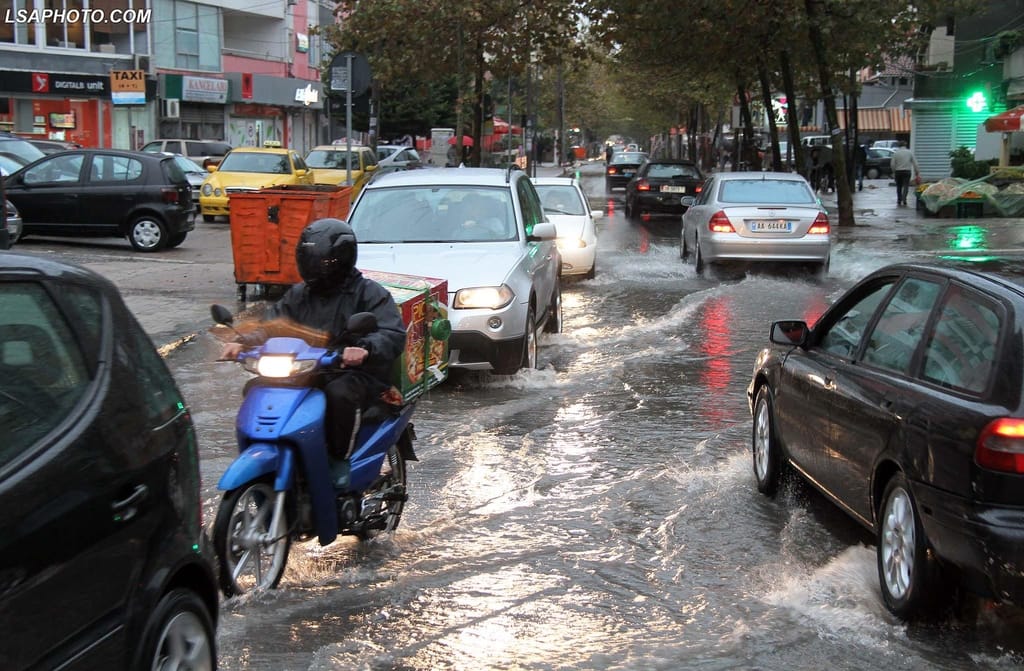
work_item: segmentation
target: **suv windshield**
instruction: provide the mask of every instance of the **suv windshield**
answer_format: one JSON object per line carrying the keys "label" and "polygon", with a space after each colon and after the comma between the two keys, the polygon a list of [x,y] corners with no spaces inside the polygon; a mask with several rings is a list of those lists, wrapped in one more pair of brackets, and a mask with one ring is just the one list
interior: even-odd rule
{"label": "suv windshield", "polygon": [[446,243],[451,242],[489,242],[517,240],[517,233],[510,193],[507,189],[466,185],[444,187],[421,186],[382,188],[364,191],[349,221],[360,243],[392,243],[415,242]]}
{"label": "suv windshield", "polygon": [[13,156],[26,164],[34,161],[45,156],[45,153],[27,141],[19,138],[0,136],[0,153]]}

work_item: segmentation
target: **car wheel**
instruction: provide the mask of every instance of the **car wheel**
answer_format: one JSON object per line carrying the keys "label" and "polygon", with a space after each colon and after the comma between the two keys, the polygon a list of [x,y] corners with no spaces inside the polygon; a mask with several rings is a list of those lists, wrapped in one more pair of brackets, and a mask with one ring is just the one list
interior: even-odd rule
{"label": "car wheel", "polygon": [[556,285],[549,306],[547,319],[544,326],[544,332],[549,333],[562,333],[562,306],[561,283],[560,278],[557,278]]}
{"label": "car wheel", "polygon": [[158,251],[167,245],[168,237],[163,223],[153,216],[145,215],[134,220],[129,227],[128,238],[132,246],[136,251],[145,252],[153,252]]}
{"label": "car wheel", "polygon": [[903,473],[896,473],[886,485],[877,521],[877,566],[882,596],[888,610],[901,619],[914,619],[934,612],[935,606],[950,593],[942,583],[937,563],[929,554],[928,544],[915,502]]}
{"label": "car wheel", "polygon": [[212,223],[216,221],[216,215],[203,214],[203,221],[207,223]]}
{"label": "car wheel", "polygon": [[163,596],[148,618],[144,631],[140,663],[133,668],[144,669],[189,669],[195,671],[212,671],[216,668],[215,637],[212,618],[207,606],[197,594],[188,589],[176,589]]}
{"label": "car wheel", "polygon": [[588,280],[592,280],[596,278],[596,257],[595,260],[588,271],[584,276],[584,279]]}
{"label": "car wheel", "polygon": [[261,540],[270,533],[276,492],[268,481],[256,481],[225,493],[215,520],[213,538],[219,569],[219,582],[225,596],[233,596],[251,591],[276,588],[284,572],[292,538],[288,532],[269,542]]}
{"label": "car wheel", "polygon": [[699,240],[695,244],[694,252],[693,250],[695,272],[698,274],[702,274],[705,269],[705,263],[701,251]]}
{"label": "car wheel", "polygon": [[783,463],[780,446],[776,437],[773,394],[767,385],[763,385],[758,392],[754,406],[752,436],[752,446],[753,468],[758,491],[767,496],[772,497],[776,494],[780,480]]}
{"label": "car wheel", "polygon": [[828,275],[830,264],[830,257],[823,262],[812,264],[812,274],[817,279],[825,279]]}
{"label": "car wheel", "polygon": [[866,177],[869,179],[877,179],[880,175],[879,170],[875,168],[869,168],[866,172]]}
{"label": "car wheel", "polygon": [[492,364],[495,374],[502,375],[513,375],[523,368],[537,368],[537,351],[538,345],[535,309],[531,302],[526,321],[526,331],[517,348],[507,355]]}
{"label": "car wheel", "polygon": [[687,247],[685,235],[685,229],[681,235],[680,240],[679,255],[680,259],[685,261],[689,255],[689,251]]}
{"label": "car wheel", "polygon": [[167,243],[167,248],[175,248],[181,245],[185,240],[187,236],[187,232],[182,232],[170,237]]}

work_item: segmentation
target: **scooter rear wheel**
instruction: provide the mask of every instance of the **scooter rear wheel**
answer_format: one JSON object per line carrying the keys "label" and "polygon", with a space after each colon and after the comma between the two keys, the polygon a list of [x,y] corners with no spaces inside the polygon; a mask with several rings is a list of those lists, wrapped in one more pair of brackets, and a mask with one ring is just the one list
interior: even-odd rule
{"label": "scooter rear wheel", "polygon": [[276,493],[270,482],[256,481],[225,493],[215,521],[213,539],[218,562],[220,587],[227,597],[252,591],[277,588],[285,569],[291,542],[291,536],[285,531],[279,537],[268,540]]}
{"label": "scooter rear wheel", "polygon": [[[411,438],[408,428],[401,436],[396,444],[389,448],[380,476],[373,486],[364,493],[363,500],[364,521],[374,518],[381,521],[377,524],[366,524],[358,535],[361,540],[368,540],[381,534],[393,532],[399,524],[404,507],[406,488],[406,463],[402,453],[407,447],[411,449]],[[384,499],[377,500],[382,494]]]}

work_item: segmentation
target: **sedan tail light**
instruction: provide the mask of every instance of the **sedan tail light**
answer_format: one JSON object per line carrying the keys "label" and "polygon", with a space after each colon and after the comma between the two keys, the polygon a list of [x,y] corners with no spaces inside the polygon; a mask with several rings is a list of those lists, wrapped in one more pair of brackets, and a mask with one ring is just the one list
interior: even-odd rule
{"label": "sedan tail light", "polygon": [[173,187],[162,187],[161,191],[163,203],[174,204],[179,202],[179,194],[177,189]]}
{"label": "sedan tail light", "polygon": [[1014,418],[999,418],[989,423],[982,431],[978,439],[975,452],[975,459],[980,466],[993,470],[1019,474],[1024,474],[1024,419]]}
{"label": "sedan tail light", "polygon": [[830,231],[830,225],[827,217],[824,213],[819,212],[808,231],[808,234],[828,234]]}
{"label": "sedan tail light", "polygon": [[733,226],[725,212],[720,210],[713,215],[709,222],[708,227],[711,232],[722,233],[735,233],[735,230]]}
{"label": "sedan tail light", "polygon": [[639,191],[650,191],[651,187],[649,183],[645,180],[637,182],[636,189]]}
{"label": "sedan tail light", "polygon": [[607,174],[612,175],[612,174],[616,174],[618,172],[617,168],[613,167],[608,167],[607,170]]}

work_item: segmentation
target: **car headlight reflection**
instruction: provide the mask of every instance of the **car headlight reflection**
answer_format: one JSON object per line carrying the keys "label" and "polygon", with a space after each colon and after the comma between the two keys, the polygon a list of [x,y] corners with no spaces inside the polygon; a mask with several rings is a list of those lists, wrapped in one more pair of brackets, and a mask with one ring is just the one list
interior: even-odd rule
{"label": "car headlight reflection", "polygon": [[557,246],[560,250],[569,250],[586,248],[587,244],[582,238],[557,238],[556,242]]}
{"label": "car headlight reflection", "polygon": [[256,373],[263,377],[274,378],[285,378],[314,370],[317,361],[311,359],[303,360],[296,360],[292,355],[267,355],[245,360],[245,369]]}
{"label": "car headlight reflection", "polygon": [[472,309],[500,309],[511,303],[515,296],[513,291],[505,284],[498,287],[475,287],[462,289],[457,292],[453,304],[455,308]]}

